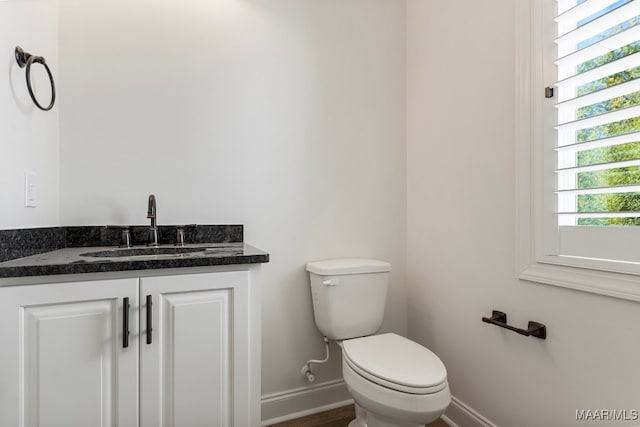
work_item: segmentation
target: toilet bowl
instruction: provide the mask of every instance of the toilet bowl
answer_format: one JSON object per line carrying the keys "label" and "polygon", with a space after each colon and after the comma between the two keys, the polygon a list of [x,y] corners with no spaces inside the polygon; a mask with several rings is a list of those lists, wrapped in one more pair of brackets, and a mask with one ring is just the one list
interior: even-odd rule
{"label": "toilet bowl", "polygon": [[340,345],[343,356],[342,372],[348,390],[356,404],[356,418],[348,427],[417,427],[434,421],[440,417],[450,402],[450,393],[446,377],[446,369],[438,357],[429,350],[410,340],[395,334],[383,334],[343,341]]}
{"label": "toilet bowl", "polygon": [[309,262],[306,267],[310,275],[311,293],[316,325],[326,338],[335,340],[341,346],[343,358],[342,371],[346,386],[356,404],[356,419],[350,423],[349,427],[417,427],[434,421],[442,415],[450,402],[450,393],[447,381],[447,373],[443,363],[433,352],[417,343],[393,333],[375,335],[382,324],[390,266],[388,262],[366,259],[354,259],[348,258]]}

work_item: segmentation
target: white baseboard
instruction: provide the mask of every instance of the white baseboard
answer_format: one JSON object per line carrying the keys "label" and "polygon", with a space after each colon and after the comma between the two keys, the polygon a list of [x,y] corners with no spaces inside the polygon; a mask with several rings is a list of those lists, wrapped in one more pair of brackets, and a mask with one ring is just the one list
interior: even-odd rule
{"label": "white baseboard", "polygon": [[302,417],[348,405],[354,403],[351,398],[342,379],[316,384],[309,387],[304,387],[271,394],[262,396],[261,402],[262,420],[261,426],[267,426],[297,418]]}
{"label": "white baseboard", "polygon": [[[267,426],[352,404],[353,402],[342,379],[339,379],[307,387],[294,389],[262,396],[261,402],[262,418],[261,426]],[[450,404],[442,418],[450,427],[497,427],[494,423],[454,396],[452,396]]]}
{"label": "white baseboard", "polygon": [[443,420],[452,427],[497,427],[495,424],[466,404],[453,396],[452,397],[451,403],[442,417]]}

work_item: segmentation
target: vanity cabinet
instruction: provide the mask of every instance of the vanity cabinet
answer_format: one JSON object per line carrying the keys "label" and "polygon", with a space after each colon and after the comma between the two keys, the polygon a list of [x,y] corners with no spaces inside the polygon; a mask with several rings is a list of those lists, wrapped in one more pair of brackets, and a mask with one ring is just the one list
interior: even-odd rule
{"label": "vanity cabinet", "polygon": [[181,274],[0,287],[0,426],[70,426],[168,427],[229,426],[258,426],[260,422],[260,312],[256,267],[234,270],[227,266],[226,270]]}

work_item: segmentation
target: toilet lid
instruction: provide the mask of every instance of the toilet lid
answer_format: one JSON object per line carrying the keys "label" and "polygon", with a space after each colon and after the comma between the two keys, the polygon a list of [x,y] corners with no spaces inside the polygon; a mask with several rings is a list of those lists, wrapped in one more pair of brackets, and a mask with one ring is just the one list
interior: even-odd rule
{"label": "toilet lid", "polygon": [[342,259],[333,259],[306,263],[306,268],[309,272],[324,276],[333,275],[346,275],[351,274],[374,273],[389,272],[392,266],[387,262],[369,259],[348,258]]}
{"label": "toilet lid", "polygon": [[397,390],[417,394],[424,394],[437,392],[446,386],[446,368],[439,358],[428,349],[408,339],[392,333],[388,333],[343,341],[343,356],[348,365],[359,374],[376,383]]}

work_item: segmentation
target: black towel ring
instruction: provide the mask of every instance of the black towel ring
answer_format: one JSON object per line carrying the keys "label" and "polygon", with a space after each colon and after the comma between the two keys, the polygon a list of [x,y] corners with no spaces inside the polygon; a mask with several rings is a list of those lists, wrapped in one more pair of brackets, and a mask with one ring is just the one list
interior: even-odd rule
{"label": "black towel ring", "polygon": [[[19,46],[15,47],[15,54],[16,60],[20,68],[27,68],[25,69],[27,87],[32,100],[38,108],[44,111],[48,111],[52,109],[54,105],[56,97],[55,84],[52,74],[44,58],[44,57],[32,55],[26,52]],[[30,74],[32,63],[39,63],[43,65],[48,75],[51,86],[51,100],[48,107],[43,107],[36,98],[32,88]]]}

